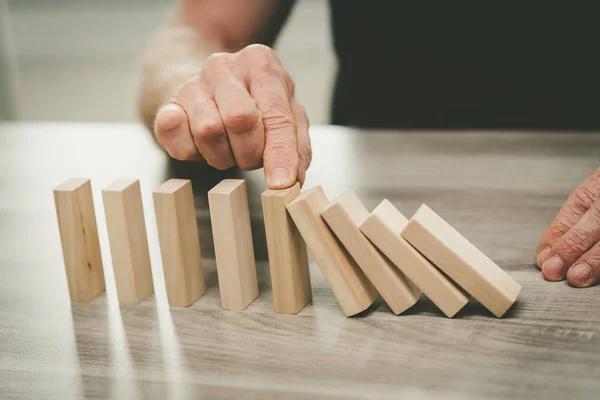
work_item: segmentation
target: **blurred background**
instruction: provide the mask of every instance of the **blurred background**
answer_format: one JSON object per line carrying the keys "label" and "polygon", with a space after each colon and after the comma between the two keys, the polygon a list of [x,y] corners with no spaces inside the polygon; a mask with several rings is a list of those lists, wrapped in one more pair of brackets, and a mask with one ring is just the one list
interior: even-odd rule
{"label": "blurred background", "polygon": [[[0,0],[0,53],[2,57],[0,76],[0,119],[18,119],[30,121],[109,121],[132,122],[138,120],[135,109],[135,99],[141,55],[150,38],[167,19],[177,0]],[[299,0],[277,43],[276,49],[284,65],[296,81],[298,99],[306,108],[312,124],[328,123],[335,63],[329,31],[330,27],[327,0]]]}

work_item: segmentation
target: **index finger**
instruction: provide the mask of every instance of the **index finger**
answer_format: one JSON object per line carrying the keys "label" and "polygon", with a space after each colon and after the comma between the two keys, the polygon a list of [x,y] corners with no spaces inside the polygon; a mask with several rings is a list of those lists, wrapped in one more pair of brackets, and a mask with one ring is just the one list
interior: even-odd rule
{"label": "index finger", "polygon": [[280,189],[290,187],[297,181],[299,163],[297,129],[291,104],[290,94],[283,76],[276,73],[263,73],[250,80],[250,92],[262,116],[265,135],[265,144],[263,156],[263,162],[267,184],[272,189]]}

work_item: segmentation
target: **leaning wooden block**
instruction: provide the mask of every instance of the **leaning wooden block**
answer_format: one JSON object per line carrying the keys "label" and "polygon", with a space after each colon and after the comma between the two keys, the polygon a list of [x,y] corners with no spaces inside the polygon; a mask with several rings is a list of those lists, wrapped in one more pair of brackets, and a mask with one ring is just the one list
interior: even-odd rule
{"label": "leaning wooden block", "polygon": [[168,300],[171,306],[187,307],[194,303],[205,291],[204,279],[197,223],[191,181],[182,179],[170,179],[153,192],[155,212]]}
{"label": "leaning wooden block", "polygon": [[316,260],[346,316],[351,316],[366,310],[374,301],[378,293],[352,258],[340,245],[321,217],[321,213],[328,207],[329,201],[322,188],[318,186],[305,192],[288,204],[287,208],[290,214]]}
{"label": "leaning wooden block", "polygon": [[365,237],[359,228],[369,216],[369,212],[352,190],[348,190],[339,198],[323,211],[322,216],[332,230],[390,307],[395,314],[399,314],[406,310],[416,303],[422,292]]}
{"label": "leaning wooden block", "polygon": [[360,227],[361,231],[412,281],[424,292],[426,296],[444,312],[448,317],[452,317],[467,304],[468,298],[465,293],[446,277],[422,255],[399,235],[409,221],[388,201],[384,200],[369,216]]}
{"label": "leaning wooden block", "polygon": [[512,305],[516,300],[521,288],[517,282],[427,206],[423,204],[406,226],[402,232],[402,236],[457,283],[477,300],[498,317],[502,316]]}
{"label": "leaning wooden block", "polygon": [[102,192],[108,233],[117,291],[120,304],[125,305],[133,305],[137,304],[153,292],[153,284],[147,237],[139,180],[123,179],[114,182],[104,188]]}
{"label": "leaning wooden block", "polygon": [[208,192],[208,196],[220,293],[222,309],[243,310],[258,297],[258,286],[246,187],[245,181],[240,179],[225,179]]}
{"label": "leaning wooden block", "polygon": [[300,195],[300,186],[297,182],[293,187],[281,190],[268,190],[262,193],[263,210],[274,302],[274,308],[277,313],[296,314],[301,310],[311,301],[312,295],[306,245],[294,223],[288,213],[286,207],[289,203]]}
{"label": "leaning wooden block", "polygon": [[54,197],[69,290],[71,302],[88,302],[105,291],[105,283],[95,214],[90,180],[86,179],[70,179],[54,189]]}

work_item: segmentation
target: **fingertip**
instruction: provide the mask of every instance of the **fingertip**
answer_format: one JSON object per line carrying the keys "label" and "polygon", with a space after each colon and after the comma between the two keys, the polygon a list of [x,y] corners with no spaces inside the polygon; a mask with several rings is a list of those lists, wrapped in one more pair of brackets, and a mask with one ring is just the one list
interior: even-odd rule
{"label": "fingertip", "polygon": [[587,287],[594,283],[592,279],[592,270],[590,266],[584,263],[580,263],[568,269],[567,275],[567,279],[570,285],[576,287],[582,288]]}
{"label": "fingertip", "polygon": [[565,265],[563,260],[559,256],[555,255],[543,263],[542,268],[542,273],[545,279],[549,281],[559,281],[564,279],[564,271]]}
{"label": "fingertip", "polygon": [[288,168],[282,167],[277,167],[267,174],[267,184],[270,189],[283,189],[291,187],[295,183],[296,177]]}
{"label": "fingertip", "polygon": [[168,103],[159,109],[156,116],[155,121],[155,133],[157,134],[162,132],[166,132],[178,129],[181,127],[186,120],[187,117],[185,112],[182,107],[177,104],[173,103]]}
{"label": "fingertip", "polygon": [[537,267],[541,269],[543,264],[546,260],[550,252],[550,247],[545,247],[538,253],[536,259]]}

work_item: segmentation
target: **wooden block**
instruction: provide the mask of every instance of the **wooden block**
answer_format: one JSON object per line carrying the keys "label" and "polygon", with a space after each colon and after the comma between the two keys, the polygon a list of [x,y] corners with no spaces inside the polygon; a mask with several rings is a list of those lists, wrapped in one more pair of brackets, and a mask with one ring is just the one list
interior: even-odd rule
{"label": "wooden block", "polygon": [[345,315],[349,317],[365,310],[373,303],[378,293],[352,258],[341,246],[321,217],[321,213],[329,206],[329,200],[321,187],[317,186],[303,193],[294,200],[288,204],[287,208],[296,225],[307,244],[329,284]]}
{"label": "wooden block", "polygon": [[517,282],[427,206],[423,204],[402,231],[402,236],[451,278],[495,315],[500,318],[512,305],[516,300],[521,288]]}
{"label": "wooden block", "polygon": [[139,180],[124,179],[115,181],[103,189],[102,193],[113,266],[118,296],[121,305],[133,305],[137,304],[153,292],[153,285],[149,253]]}
{"label": "wooden block", "polygon": [[444,312],[448,317],[452,317],[467,304],[468,298],[465,293],[399,235],[409,221],[388,201],[384,200],[369,216],[360,227],[361,231],[414,283],[424,292],[426,296]]}
{"label": "wooden block", "polygon": [[274,300],[274,308],[277,313],[296,314],[306,306],[312,299],[311,285],[306,245],[294,223],[288,213],[286,207],[289,203],[300,195],[300,186],[297,182],[293,187],[281,190],[268,190],[262,193],[262,199],[264,219]]}
{"label": "wooden block", "polygon": [[222,309],[243,310],[258,297],[258,286],[251,229],[246,186],[245,181],[240,179],[225,179],[208,192],[208,196],[213,236]]}
{"label": "wooden block", "polygon": [[187,307],[194,303],[205,291],[204,279],[198,230],[191,181],[182,179],[170,179],[153,192],[153,196],[166,288],[169,304],[173,306]]}
{"label": "wooden block", "polygon": [[390,307],[395,314],[399,314],[406,310],[416,303],[422,292],[369,241],[360,230],[360,226],[369,216],[369,212],[352,190],[348,190],[339,198],[323,211],[322,216],[332,230]]}
{"label": "wooden block", "polygon": [[69,290],[71,302],[88,302],[105,291],[105,283],[96,220],[90,180],[86,179],[70,179],[54,189],[54,197]]}

